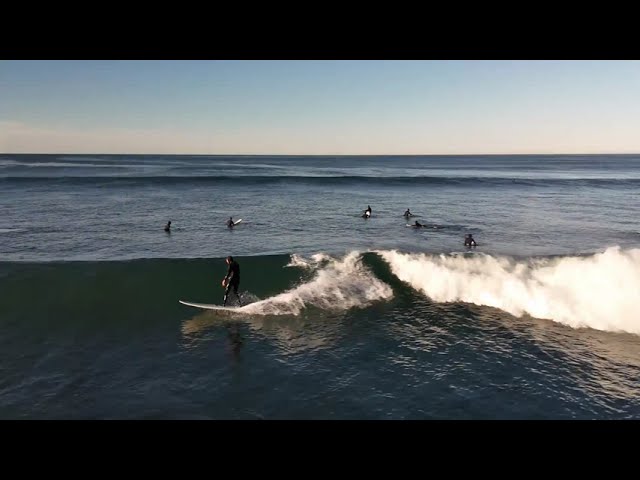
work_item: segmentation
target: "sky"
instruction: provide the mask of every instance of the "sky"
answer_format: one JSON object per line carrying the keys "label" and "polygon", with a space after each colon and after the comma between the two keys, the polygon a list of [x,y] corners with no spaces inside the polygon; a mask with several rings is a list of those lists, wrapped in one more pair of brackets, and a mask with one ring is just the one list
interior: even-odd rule
{"label": "sky", "polygon": [[640,153],[640,61],[185,61],[0,61],[0,153],[96,153],[361,155],[588,153]]}

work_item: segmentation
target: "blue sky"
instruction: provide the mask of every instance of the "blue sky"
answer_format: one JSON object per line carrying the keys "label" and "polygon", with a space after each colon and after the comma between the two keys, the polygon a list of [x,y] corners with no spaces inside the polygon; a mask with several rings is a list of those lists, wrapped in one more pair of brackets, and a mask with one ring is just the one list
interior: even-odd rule
{"label": "blue sky", "polygon": [[0,153],[69,153],[298,154],[480,154],[503,153],[640,153],[640,62],[636,61],[0,61]]}

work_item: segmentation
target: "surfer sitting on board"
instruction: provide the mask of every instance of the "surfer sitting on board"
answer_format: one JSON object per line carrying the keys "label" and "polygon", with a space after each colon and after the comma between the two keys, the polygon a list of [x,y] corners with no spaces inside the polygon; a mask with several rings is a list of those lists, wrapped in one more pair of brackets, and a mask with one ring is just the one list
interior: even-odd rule
{"label": "surfer sitting on board", "polygon": [[229,220],[227,221],[227,225],[229,228],[233,228],[234,226],[234,222],[232,218],[233,217],[229,217]]}
{"label": "surfer sitting on board", "polygon": [[171,223],[171,221],[169,221],[165,227],[164,230],[165,232],[170,233]]}
{"label": "surfer sitting on board", "polygon": [[477,246],[476,241],[473,239],[472,234],[467,234],[464,244],[466,246]]}
{"label": "surfer sitting on board", "polygon": [[412,216],[412,215],[409,209],[408,208],[404,214],[404,217],[408,218],[408,217]]}
{"label": "surfer sitting on board", "polygon": [[364,212],[362,216],[363,218],[368,219],[371,215],[372,210],[371,209],[370,205],[369,204],[367,208]]}
{"label": "surfer sitting on board", "polygon": [[242,302],[238,293],[238,289],[240,280],[240,268],[238,263],[234,260],[232,256],[228,256],[226,259],[226,263],[228,264],[228,270],[226,275],[222,282],[222,286],[226,288],[223,302],[223,306],[225,306],[228,298],[229,290],[233,287],[234,292],[238,299],[240,306],[242,306]]}

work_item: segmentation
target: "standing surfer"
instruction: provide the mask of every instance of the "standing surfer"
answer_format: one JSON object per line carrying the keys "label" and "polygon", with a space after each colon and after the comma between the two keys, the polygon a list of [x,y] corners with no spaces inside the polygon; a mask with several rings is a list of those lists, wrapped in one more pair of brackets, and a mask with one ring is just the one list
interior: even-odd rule
{"label": "standing surfer", "polygon": [[240,268],[238,263],[234,260],[232,256],[228,256],[226,259],[226,263],[228,264],[228,269],[227,273],[222,282],[223,289],[225,286],[226,288],[224,296],[223,306],[226,306],[227,301],[229,292],[232,287],[235,294],[238,299],[239,305],[242,306],[241,298],[238,293],[238,289],[240,281]]}

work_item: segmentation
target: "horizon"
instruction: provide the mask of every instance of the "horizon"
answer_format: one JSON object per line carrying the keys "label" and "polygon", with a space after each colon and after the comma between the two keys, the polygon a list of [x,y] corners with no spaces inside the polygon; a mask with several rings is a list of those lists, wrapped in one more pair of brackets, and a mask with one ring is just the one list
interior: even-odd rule
{"label": "horizon", "polygon": [[245,154],[241,153],[215,154],[208,153],[204,154],[192,153],[187,154],[181,153],[121,153],[77,152],[72,153],[66,152],[0,152],[0,155],[37,155],[41,156],[45,155],[58,156],[62,155],[77,156],[89,156],[93,155],[108,156],[171,156],[214,157],[491,157],[548,156],[640,156],[640,152],[608,153],[507,153],[488,154],[484,153],[474,154]]}
{"label": "horizon", "polygon": [[100,155],[342,156],[632,155],[640,153],[640,120],[634,112],[640,111],[640,61],[397,61],[260,61],[0,61],[0,150],[7,154]]}

